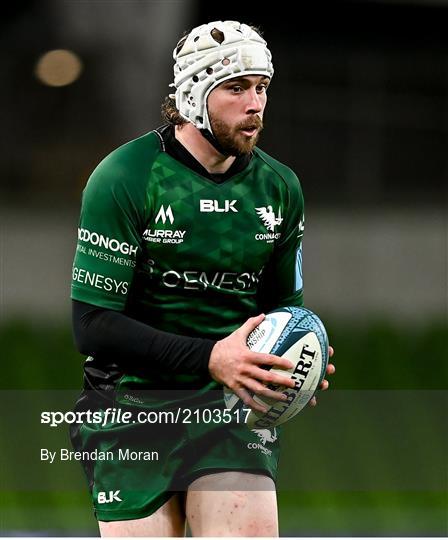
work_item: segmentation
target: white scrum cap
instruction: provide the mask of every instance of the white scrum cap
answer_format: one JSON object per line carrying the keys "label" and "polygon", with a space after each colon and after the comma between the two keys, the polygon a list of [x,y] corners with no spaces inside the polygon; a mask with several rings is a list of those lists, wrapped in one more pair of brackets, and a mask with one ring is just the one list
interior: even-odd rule
{"label": "white scrum cap", "polygon": [[212,133],[207,110],[207,97],[216,86],[229,79],[245,75],[264,75],[272,79],[273,72],[272,57],[265,40],[249,26],[235,21],[215,21],[195,28],[185,37],[181,39],[173,52],[173,57],[175,61],[174,70],[174,81],[176,106],[182,116],[195,125],[199,129],[207,129]]}

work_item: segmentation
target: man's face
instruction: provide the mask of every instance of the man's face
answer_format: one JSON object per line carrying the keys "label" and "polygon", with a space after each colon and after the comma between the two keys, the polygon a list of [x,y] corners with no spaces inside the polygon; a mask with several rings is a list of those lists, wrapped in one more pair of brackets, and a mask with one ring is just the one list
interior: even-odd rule
{"label": "man's face", "polygon": [[228,154],[236,156],[249,153],[256,144],[263,126],[262,119],[267,100],[266,90],[269,84],[269,78],[264,76],[252,75],[248,76],[237,77],[222,83],[211,92],[208,98],[207,105],[210,122],[214,135],[221,146]]}

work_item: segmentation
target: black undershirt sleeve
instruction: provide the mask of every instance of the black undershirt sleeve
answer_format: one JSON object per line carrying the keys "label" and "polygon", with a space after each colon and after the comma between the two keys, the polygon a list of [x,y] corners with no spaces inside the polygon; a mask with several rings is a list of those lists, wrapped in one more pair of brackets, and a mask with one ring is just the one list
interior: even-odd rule
{"label": "black undershirt sleeve", "polygon": [[208,374],[208,364],[211,352],[216,342],[210,339],[194,338],[161,331],[127,316],[120,312],[102,308],[83,302],[72,300],[72,309],[73,331],[76,345],[79,351],[85,355],[112,355],[116,358],[122,357],[126,359],[122,367],[125,372],[128,368],[132,373],[136,368],[140,372],[159,372],[191,374]]}

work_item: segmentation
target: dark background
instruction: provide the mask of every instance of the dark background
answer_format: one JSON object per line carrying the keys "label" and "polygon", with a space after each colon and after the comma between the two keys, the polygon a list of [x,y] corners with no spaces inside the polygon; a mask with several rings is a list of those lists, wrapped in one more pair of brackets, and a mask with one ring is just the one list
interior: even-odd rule
{"label": "dark background", "polygon": [[[292,14],[288,3],[276,2],[271,9],[251,5],[246,10],[234,2],[222,9],[208,1],[190,2],[186,20],[174,23],[183,31],[203,21],[235,18],[261,27],[273,53],[276,73],[271,88],[263,146],[295,169],[306,182],[307,203],[322,205],[431,205],[443,203],[441,196],[446,195],[447,161],[447,87],[446,62],[448,35],[446,31],[447,9],[444,2],[408,4],[404,2],[298,2]],[[104,23],[107,2],[60,2],[57,10],[51,2],[27,2],[9,6],[3,15],[1,56],[5,74],[1,94],[5,107],[3,122],[6,159],[2,163],[2,196],[21,203],[25,194],[75,204],[87,173],[104,154],[126,139],[122,125],[111,111],[114,105],[107,82],[113,81],[119,85],[143,85],[143,93],[162,98],[171,78],[171,55],[158,60],[163,68],[156,71],[151,64],[140,66],[140,78],[134,81],[119,80],[113,72],[115,62],[137,62],[135,55],[142,52],[128,44],[129,58],[114,58],[114,51],[127,46],[119,39],[128,32],[122,29],[115,35],[104,36],[101,28],[73,29],[66,36],[62,25],[64,5],[74,12],[81,3],[84,16],[103,10],[95,19],[96,24]],[[52,48],[73,48],[81,57],[85,66],[82,76],[71,86],[55,89],[42,86],[32,74],[38,55]],[[156,111],[146,109],[143,102],[139,108],[139,127],[149,130],[158,120]],[[160,2],[118,2],[135,17],[142,5],[160,4]],[[170,2],[174,21],[178,3]],[[128,136],[139,135],[138,130],[130,126]],[[109,26],[115,24],[111,8]],[[144,30],[151,32],[150,19]]]}
{"label": "dark background", "polygon": [[[2,8],[0,44],[3,151],[0,167],[1,262],[0,337],[3,365],[1,430],[0,527],[2,534],[67,535],[97,534],[79,464],[41,471],[35,454],[23,443],[25,433],[41,444],[65,445],[63,433],[47,435],[37,423],[41,408],[61,405],[50,391],[81,387],[82,358],[75,350],[71,339],[69,288],[81,192],[94,166],[113,149],[161,124],[159,108],[172,80],[172,50],[183,31],[210,20],[234,19],[260,26],[270,47],[275,69],[260,147],[295,170],[301,180],[305,197],[307,221],[304,243],[305,304],[322,316],[336,352],[337,375],[315,411],[307,410],[286,427],[279,488],[282,535],[444,536],[448,534],[446,468],[447,433],[439,414],[446,408],[448,334],[447,323],[448,40],[448,2],[365,1],[299,2],[294,6],[280,0],[268,6],[228,2],[222,7],[202,0],[147,1],[141,0],[55,1],[9,3]],[[34,74],[40,56],[52,49],[69,49],[78,55],[84,65],[79,79],[61,88],[43,85]],[[30,403],[27,420],[15,414],[14,403]],[[32,468],[42,485],[22,488]],[[300,470],[297,456],[308,457],[311,465]]]}

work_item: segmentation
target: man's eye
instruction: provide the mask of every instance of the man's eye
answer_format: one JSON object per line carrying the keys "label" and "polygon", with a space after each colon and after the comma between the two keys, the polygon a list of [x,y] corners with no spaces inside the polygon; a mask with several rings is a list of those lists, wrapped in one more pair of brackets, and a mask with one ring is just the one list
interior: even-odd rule
{"label": "man's eye", "polygon": [[235,92],[239,92],[243,89],[242,88],[241,86],[235,86],[231,87],[231,90]]}

